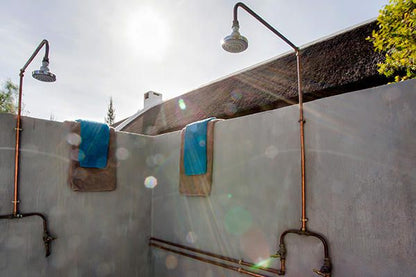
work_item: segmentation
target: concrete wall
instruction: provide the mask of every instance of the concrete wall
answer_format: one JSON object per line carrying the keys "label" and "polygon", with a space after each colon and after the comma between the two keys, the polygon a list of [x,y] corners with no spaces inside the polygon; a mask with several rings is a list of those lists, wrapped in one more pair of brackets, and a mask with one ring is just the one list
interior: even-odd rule
{"label": "concrete wall", "polygon": [[[240,274],[155,249],[150,252],[146,241],[149,235],[257,263],[276,251],[279,236],[286,228],[300,228],[300,170],[297,107],[293,106],[217,123],[215,133],[214,170],[212,195],[207,198],[183,197],[178,193],[180,137],[179,132],[153,137],[140,136],[126,133],[116,133],[119,150],[118,185],[114,192],[82,193],[71,191],[67,183],[68,155],[67,131],[62,123],[27,118],[23,120],[20,191],[21,212],[41,212],[48,216],[51,233],[59,238],[52,245],[52,255],[45,259],[42,238],[42,226],[39,218],[0,221],[0,276],[204,276],[240,276]],[[323,234],[328,238],[335,276],[414,276],[416,255],[415,219],[416,209],[416,174],[414,169],[416,157],[414,131],[416,127],[416,79],[398,84],[350,93],[305,104],[307,164],[307,213],[309,229]],[[10,214],[12,209],[15,120],[12,115],[0,114],[0,214]],[[312,268],[320,268],[323,259],[322,246],[317,239],[287,235],[287,276],[313,276]],[[152,175],[159,181],[152,191],[143,185],[144,179]],[[276,260],[271,266],[278,267]]]}
{"label": "concrete wall", "polygon": [[[30,217],[17,220],[0,220],[0,276],[14,277],[57,276],[148,276],[150,267],[149,254],[147,243],[150,230],[151,191],[143,186],[144,177],[145,159],[151,138],[124,133],[117,133],[119,165],[117,171],[117,190],[110,192],[85,193],[72,191],[67,183],[69,148],[67,141],[68,132],[62,123],[24,118],[21,144],[20,198],[21,213],[36,212],[44,213],[48,217],[50,232],[58,238],[52,244],[52,255],[45,259],[42,237],[42,220],[37,217]],[[15,120],[13,116],[0,113],[0,214],[10,214],[12,209],[14,158],[14,134]]]}
{"label": "concrete wall", "polygon": [[[305,103],[306,133],[307,214],[309,230],[324,234],[328,240],[333,264],[333,276],[416,276],[416,225],[415,221],[416,207],[416,137],[416,80],[365,90]],[[276,251],[279,236],[286,228],[300,228],[300,161],[298,129],[298,106],[289,107],[216,123],[215,135],[214,166],[212,195],[207,198],[196,198],[180,196],[178,191],[180,134],[176,132],[154,137],[152,153],[156,162],[146,163],[148,173],[158,178],[158,185],[153,189],[152,202],[152,235],[164,239],[221,254],[256,262],[264,259]],[[239,274],[153,248],[153,276],[241,276]],[[322,266],[323,252],[321,243],[317,239],[288,235],[286,241],[287,251],[287,276],[313,276],[312,269]],[[276,261],[271,266],[280,267]]]}

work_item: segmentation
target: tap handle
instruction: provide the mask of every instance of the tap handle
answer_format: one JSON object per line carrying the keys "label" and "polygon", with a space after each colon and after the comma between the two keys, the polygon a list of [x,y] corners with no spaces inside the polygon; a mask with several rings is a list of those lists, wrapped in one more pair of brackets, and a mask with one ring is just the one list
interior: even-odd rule
{"label": "tap handle", "polygon": [[330,273],[326,273],[319,271],[321,270],[313,269],[313,272],[321,276],[326,277],[330,277]]}
{"label": "tap handle", "polygon": [[46,232],[44,232],[43,238],[45,250],[45,257],[48,257],[51,253],[51,245],[52,241],[56,239],[56,238],[50,235]]}

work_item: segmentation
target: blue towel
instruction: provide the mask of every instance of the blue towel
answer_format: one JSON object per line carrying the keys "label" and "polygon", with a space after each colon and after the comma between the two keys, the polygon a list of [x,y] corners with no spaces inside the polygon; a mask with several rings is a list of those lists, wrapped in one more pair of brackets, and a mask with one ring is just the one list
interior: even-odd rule
{"label": "blue towel", "polygon": [[186,175],[196,175],[205,174],[207,171],[207,127],[208,122],[216,118],[212,117],[203,120],[191,123],[186,126],[184,138],[184,170]]}
{"label": "blue towel", "polygon": [[81,120],[77,120],[81,125],[81,129],[80,133],[81,137],[81,142],[79,146],[79,152],[78,156],[81,167],[92,168],[105,168],[107,164],[107,160],[109,141],[109,126],[106,124],[95,122]]}

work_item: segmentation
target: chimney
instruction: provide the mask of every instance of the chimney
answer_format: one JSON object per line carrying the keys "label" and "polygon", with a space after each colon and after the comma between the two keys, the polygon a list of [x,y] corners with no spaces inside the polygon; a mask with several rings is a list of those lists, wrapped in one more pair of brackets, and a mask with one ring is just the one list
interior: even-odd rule
{"label": "chimney", "polygon": [[144,109],[150,108],[163,102],[162,97],[162,95],[163,94],[152,91],[148,91],[148,92],[144,94]]}

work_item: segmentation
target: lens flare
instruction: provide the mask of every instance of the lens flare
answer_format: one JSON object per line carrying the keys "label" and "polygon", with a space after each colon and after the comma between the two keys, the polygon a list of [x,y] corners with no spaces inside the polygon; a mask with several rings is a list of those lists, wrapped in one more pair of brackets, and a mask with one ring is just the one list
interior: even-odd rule
{"label": "lens flare", "polygon": [[242,97],[242,96],[241,92],[235,91],[234,90],[231,94],[231,98],[233,101],[237,101],[241,99]]}
{"label": "lens flare", "polygon": [[254,268],[265,267],[269,267],[271,262],[271,258],[266,258],[268,259],[261,260],[257,263],[255,264]]}
{"label": "lens flare", "polygon": [[199,141],[199,145],[200,147],[204,147],[206,145],[206,141],[204,139],[200,139]]}
{"label": "lens flare", "polygon": [[155,154],[153,157],[153,161],[155,165],[161,165],[165,162],[165,158],[163,154],[157,153],[159,154]]}
{"label": "lens flare", "polygon": [[265,150],[265,156],[270,159],[274,159],[278,154],[278,149],[273,145],[268,146]]}
{"label": "lens flare", "polygon": [[251,227],[252,223],[252,217],[251,213],[242,207],[234,207],[227,212],[225,216],[225,225],[226,229],[230,234],[241,235],[243,234]]}
{"label": "lens flare", "polygon": [[225,114],[230,115],[228,116],[234,115],[237,111],[237,106],[233,103],[227,103],[225,106],[225,111],[224,109]]}
{"label": "lens flare", "polygon": [[166,257],[165,264],[168,269],[174,269],[176,268],[178,264],[178,260],[175,256],[171,255],[169,255]]}
{"label": "lens flare", "polygon": [[158,183],[156,178],[153,176],[149,176],[145,178],[144,184],[146,188],[152,189],[156,187]]}
{"label": "lens flare", "polygon": [[242,252],[259,266],[268,262],[267,257],[270,257],[271,253],[270,246],[264,233],[260,228],[254,226],[240,237],[240,245]]}
{"label": "lens flare", "polygon": [[118,160],[124,160],[128,159],[129,155],[130,155],[129,151],[125,148],[123,147],[119,147],[116,151],[116,156]]}
{"label": "lens flare", "polygon": [[192,243],[190,244],[194,244],[196,242],[197,238],[196,234],[192,231],[191,231],[187,233],[186,238],[187,242]]}
{"label": "lens flare", "polygon": [[70,144],[76,146],[78,146],[81,142],[81,138],[78,134],[74,133],[69,133],[66,137],[66,141]]}
{"label": "lens flare", "polygon": [[185,110],[186,109],[186,105],[184,100],[183,99],[179,99],[178,102],[179,107],[181,110]]}

